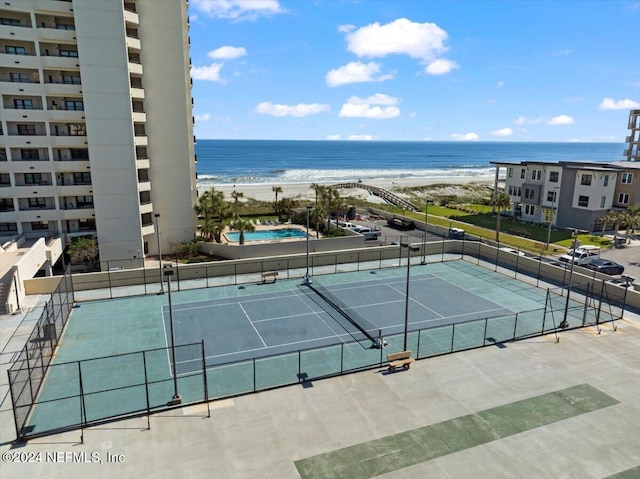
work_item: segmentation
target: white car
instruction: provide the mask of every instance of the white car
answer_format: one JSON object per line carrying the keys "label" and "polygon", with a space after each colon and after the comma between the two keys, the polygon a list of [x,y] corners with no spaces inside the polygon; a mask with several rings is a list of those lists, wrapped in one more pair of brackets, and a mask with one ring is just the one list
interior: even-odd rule
{"label": "white car", "polygon": [[606,281],[607,284],[610,284],[624,288],[626,285],[626,289],[632,291],[634,290],[634,284],[635,278],[627,275],[623,275],[619,278],[616,278]]}
{"label": "white car", "polygon": [[519,256],[525,256],[525,253],[512,248],[504,247],[500,247],[499,250],[505,252],[507,252],[518,255]]}
{"label": "white car", "polygon": [[588,246],[582,246],[574,250],[570,250],[567,254],[562,255],[559,259],[564,262],[573,262],[578,265],[584,265],[589,264],[591,260],[600,258],[600,248],[596,246]]}

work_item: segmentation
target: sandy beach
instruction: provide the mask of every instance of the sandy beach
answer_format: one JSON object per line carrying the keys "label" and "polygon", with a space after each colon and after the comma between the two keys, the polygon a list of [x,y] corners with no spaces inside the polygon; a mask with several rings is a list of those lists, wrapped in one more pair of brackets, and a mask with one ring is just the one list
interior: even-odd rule
{"label": "sandy beach", "polygon": [[[315,194],[310,183],[279,183],[277,184],[217,184],[212,186],[218,191],[222,191],[226,199],[231,199],[231,194],[234,190],[244,194],[244,199],[251,198],[262,201],[271,201],[275,200],[275,194],[272,190],[272,186],[279,186],[283,189],[278,198],[285,197],[304,200],[314,200]],[[456,185],[475,183],[494,185],[494,176],[485,176],[463,177],[453,177],[394,179],[369,180],[362,184],[386,189],[398,194],[396,188],[427,186],[437,184],[446,184],[451,185],[451,193],[455,193]],[[370,194],[364,189],[351,188],[340,190],[341,196],[347,196],[367,198],[371,202],[384,202],[378,197]],[[199,194],[211,187],[211,185],[198,184]],[[336,183],[319,183],[328,186]]]}

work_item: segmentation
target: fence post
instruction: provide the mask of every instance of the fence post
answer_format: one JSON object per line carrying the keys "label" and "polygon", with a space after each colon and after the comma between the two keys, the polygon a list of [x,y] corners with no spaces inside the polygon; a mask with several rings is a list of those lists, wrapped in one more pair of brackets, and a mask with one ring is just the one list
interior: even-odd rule
{"label": "fence post", "polygon": [[483,339],[483,347],[486,346],[486,338],[488,322],[488,318],[485,318],[485,323]]}
{"label": "fence post", "polygon": [[420,354],[419,356],[420,351],[420,347],[421,333],[422,330],[419,329],[418,332],[418,338],[416,355],[416,359],[420,359]]}
{"label": "fence post", "polygon": [[519,313],[516,313],[514,324],[513,337],[514,341],[516,337],[517,325],[518,317]]}
{"label": "fence post", "polygon": [[207,417],[209,418],[211,417],[209,400],[208,391],[208,383],[206,369],[206,360],[205,351],[204,338],[201,342],[202,365],[203,377],[204,399],[207,405],[208,412]]}
{"label": "fence post", "polygon": [[148,383],[148,378],[146,358],[146,351],[142,351],[143,362],[144,376],[145,388],[147,416],[147,421],[148,425],[147,429],[149,430],[151,429],[150,424],[150,401]]}
{"label": "fence post", "polygon": [[21,436],[20,432],[22,428],[19,426],[18,421],[17,409],[18,409],[11,376],[11,369],[7,370],[9,385],[11,399],[14,419],[14,423],[16,432],[16,440],[20,440]]}
{"label": "fence post", "polygon": [[256,392],[256,359],[254,358],[252,359],[253,371],[253,391]]}
{"label": "fence post", "polygon": [[146,264],[144,260],[144,258],[142,263],[143,267],[143,276],[144,290],[144,294],[146,295],[148,291],[147,292],[147,287],[146,268]]}
{"label": "fence post", "polygon": [[84,429],[86,425],[86,407],[85,403],[83,385],[81,367],[81,361],[78,361],[79,386],[80,397],[81,415],[81,443],[84,444]]}
{"label": "fence post", "polygon": [[456,323],[452,324],[452,336],[451,343],[450,352],[453,352],[454,345],[455,331],[455,324]]}
{"label": "fence post", "polygon": [[344,368],[344,342],[342,342],[341,345],[341,354],[340,369],[340,373],[343,374]]}
{"label": "fence post", "polygon": [[113,299],[112,285],[111,282],[111,275],[109,269],[109,261],[107,261],[107,269],[108,281],[109,289],[110,299]]}

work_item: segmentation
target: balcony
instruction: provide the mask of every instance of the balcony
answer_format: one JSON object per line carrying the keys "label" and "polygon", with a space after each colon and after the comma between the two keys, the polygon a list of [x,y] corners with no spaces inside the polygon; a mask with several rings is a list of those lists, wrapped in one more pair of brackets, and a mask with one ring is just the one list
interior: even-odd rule
{"label": "balcony", "polygon": [[23,96],[27,95],[31,96],[40,95],[42,94],[42,84],[35,82],[20,82],[2,81],[2,91],[3,95],[19,96]]}
{"label": "balcony", "polygon": [[141,43],[139,39],[127,35],[126,40],[126,44],[127,48],[129,48],[133,50],[140,51],[141,47]]}
{"label": "balcony", "polygon": [[13,148],[45,148],[49,146],[49,137],[46,135],[19,135],[15,133],[11,133],[3,137],[3,142],[6,147]]}
{"label": "balcony", "polygon": [[72,70],[79,71],[79,59],[75,57],[65,57],[49,55],[49,56],[43,55],[45,56],[40,57],[40,63],[44,69]]}
{"label": "balcony", "polygon": [[145,98],[145,93],[144,89],[140,88],[131,88],[130,90],[132,98],[142,100]]}
{"label": "balcony", "polygon": [[39,41],[55,42],[72,43],[76,41],[76,34],[75,30],[62,29],[54,28],[36,28],[36,36]]}
{"label": "balcony", "polygon": [[146,136],[140,136],[136,135],[134,138],[134,145],[137,146],[148,146],[148,137]]}
{"label": "balcony", "polygon": [[3,120],[12,122],[29,123],[39,122],[41,123],[46,121],[46,114],[42,108],[26,109],[5,108],[3,112]]}
{"label": "balcony", "polygon": [[10,54],[4,53],[0,53],[0,66],[7,67],[14,67],[19,66],[20,68],[33,69],[37,69],[40,64],[40,57],[35,56],[35,54],[19,55]]}
{"label": "balcony", "polygon": [[126,23],[132,24],[135,25],[139,25],[139,17],[137,13],[132,11],[128,9],[126,5],[125,4],[124,14],[124,18]]}
{"label": "balcony", "polygon": [[130,62],[128,63],[129,71],[132,74],[142,75],[143,73],[143,69],[141,64],[137,63]]}

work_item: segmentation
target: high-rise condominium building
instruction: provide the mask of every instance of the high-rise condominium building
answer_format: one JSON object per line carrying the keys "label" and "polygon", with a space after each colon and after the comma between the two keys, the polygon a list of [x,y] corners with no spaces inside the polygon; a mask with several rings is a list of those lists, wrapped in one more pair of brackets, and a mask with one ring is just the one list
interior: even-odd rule
{"label": "high-rise condominium building", "polygon": [[166,253],[169,244],[194,239],[196,184],[187,9],[187,0],[5,0],[0,7],[0,240],[21,235],[27,238],[60,236],[68,243],[74,236],[94,235],[98,241],[101,262],[124,260],[123,266],[138,264],[144,256],[157,254],[158,242]]}
{"label": "high-rise condominium building", "polygon": [[628,144],[628,148],[623,152],[627,159],[627,161],[640,161],[640,109],[630,110],[628,123],[629,135],[626,139],[626,143]]}

